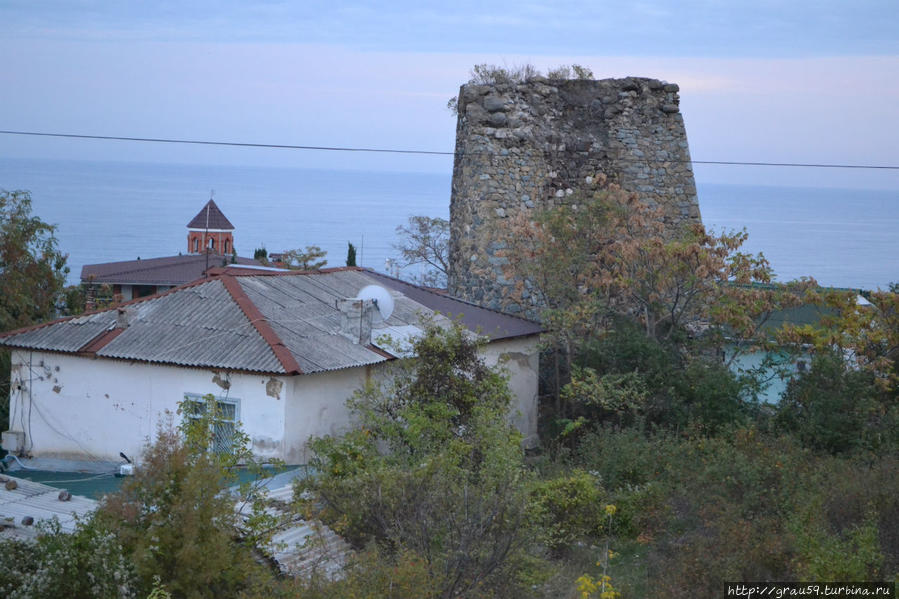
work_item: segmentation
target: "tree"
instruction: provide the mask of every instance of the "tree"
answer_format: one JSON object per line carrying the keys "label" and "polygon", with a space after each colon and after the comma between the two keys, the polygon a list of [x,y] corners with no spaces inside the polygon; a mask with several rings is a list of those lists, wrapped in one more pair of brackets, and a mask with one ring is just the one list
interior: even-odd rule
{"label": "tree", "polygon": [[348,246],[346,262],[346,266],[353,267],[357,266],[356,261],[356,249],[354,245],[350,242],[348,242]]}
{"label": "tree", "polygon": [[107,497],[96,517],[98,524],[115,535],[132,563],[144,596],[153,588],[154,577],[160,577],[174,597],[191,598],[234,596],[266,577],[266,572],[251,554],[252,548],[265,541],[275,522],[264,511],[265,492],[256,485],[247,482],[234,491],[238,465],[246,465],[261,477],[267,476],[250,453],[248,436],[238,429],[226,438],[217,423],[220,408],[211,394],[201,401],[185,400],[178,411],[185,417],[176,429],[171,416],[158,427],[155,442],[147,447],[135,475],[124,483],[119,492]]}
{"label": "tree", "polygon": [[326,265],[327,261],[324,259],[327,253],[318,246],[313,245],[300,249],[287,250],[281,254],[281,261],[288,269],[308,271],[309,270],[318,270]]}
{"label": "tree", "polygon": [[418,265],[422,269],[421,274],[410,276],[414,281],[423,285],[446,288],[449,258],[450,223],[444,218],[424,216],[410,216],[407,224],[398,226],[396,230],[401,242],[393,247],[400,251],[402,261],[401,266],[406,267]]}
{"label": "tree", "polygon": [[0,330],[4,331],[42,321],[54,316],[57,297],[64,284],[68,269],[65,264],[67,256],[58,250],[55,235],[56,228],[31,215],[31,197],[28,191],[0,191],[0,291]]}
{"label": "tree", "polygon": [[485,366],[478,354],[478,343],[459,325],[445,331],[431,325],[413,346],[415,357],[400,364],[397,376],[383,385],[370,385],[355,395],[349,403],[358,427],[342,436],[315,439],[311,444],[314,453],[309,465],[317,475],[308,477],[297,491],[311,491],[305,505],[360,547],[374,540],[385,556],[413,554],[426,563],[430,581],[440,597],[489,596],[492,589],[515,586],[511,574],[530,535],[526,520],[528,475],[524,467],[519,433],[507,422],[510,394],[502,374]]}
{"label": "tree", "polygon": [[254,250],[254,254],[253,258],[265,264],[269,263],[268,262],[268,254],[266,248],[257,248]]}
{"label": "tree", "polygon": [[567,362],[587,345],[606,334],[623,320],[637,323],[647,338],[685,350],[686,340],[699,337],[720,343],[725,336],[746,349],[768,341],[763,323],[776,310],[800,304],[803,292],[812,282],[787,286],[771,285],[771,269],[764,256],[741,253],[739,249],[746,238],[746,232],[711,234],[699,223],[671,231],[662,208],[647,205],[640,198],[597,175],[588,192],[579,192],[563,205],[544,211],[522,211],[495,233],[503,249],[497,254],[506,260],[505,277],[516,282],[508,299],[519,303],[525,312],[538,316],[549,329],[548,344],[556,357],[556,393],[560,391],[563,375],[571,370],[569,364],[558,365],[559,355]]}
{"label": "tree", "polygon": [[[31,215],[31,197],[28,191],[0,191],[0,331],[22,327],[54,317],[57,298],[63,288],[68,270],[66,266],[67,255],[59,251],[55,234],[56,228]],[[8,351],[0,351],[0,430],[8,429],[8,411],[10,355]]]}

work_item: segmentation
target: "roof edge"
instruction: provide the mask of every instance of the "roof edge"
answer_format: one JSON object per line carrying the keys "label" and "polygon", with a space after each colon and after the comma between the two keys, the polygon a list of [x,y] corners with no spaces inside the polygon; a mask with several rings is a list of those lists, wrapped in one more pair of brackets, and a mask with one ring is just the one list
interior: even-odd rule
{"label": "roof edge", "polygon": [[[545,330],[539,321],[534,320],[478,304],[468,300],[460,298],[448,293],[441,293],[431,288],[419,285],[382,273],[367,268],[362,270],[377,277],[384,279],[403,285],[413,287],[425,292],[439,297],[446,298],[474,307],[539,326],[541,331]],[[527,336],[540,333],[530,333],[522,336]]]}
{"label": "roof edge", "polygon": [[236,278],[230,275],[223,275],[217,277],[262,338],[270,347],[287,375],[304,374],[295,358],[271,326],[258,308],[249,298]]}
{"label": "roof edge", "polygon": [[[0,339],[36,330],[62,322],[94,315],[119,309],[120,308],[162,297],[182,289],[198,286],[214,280],[207,278],[202,278],[155,294],[134,299],[114,305],[115,306],[83,312],[79,314],[62,317],[50,320],[46,322],[30,325],[9,331],[5,332],[0,332]],[[11,345],[7,347],[18,347],[26,349],[36,349],[25,346],[13,346]]]}

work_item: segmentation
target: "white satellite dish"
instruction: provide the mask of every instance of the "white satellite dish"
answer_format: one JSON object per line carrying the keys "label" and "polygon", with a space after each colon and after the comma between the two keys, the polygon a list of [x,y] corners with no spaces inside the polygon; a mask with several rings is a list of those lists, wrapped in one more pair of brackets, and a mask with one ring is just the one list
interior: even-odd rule
{"label": "white satellite dish", "polygon": [[378,285],[368,285],[360,290],[355,299],[372,300],[378,310],[380,320],[375,320],[375,322],[387,321],[394,309],[394,300],[387,289]]}

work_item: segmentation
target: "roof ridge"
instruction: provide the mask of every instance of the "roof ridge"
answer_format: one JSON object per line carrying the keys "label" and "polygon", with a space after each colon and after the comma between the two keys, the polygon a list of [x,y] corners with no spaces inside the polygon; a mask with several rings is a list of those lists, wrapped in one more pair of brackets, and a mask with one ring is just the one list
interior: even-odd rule
{"label": "roof ridge", "polygon": [[368,272],[367,268],[355,266],[333,267],[310,270],[295,270],[287,269],[279,271],[261,270],[256,271],[251,268],[241,268],[230,271],[231,265],[211,267],[207,273],[211,276],[230,276],[234,277],[247,276],[286,276],[309,275],[330,274],[336,272],[346,272],[351,271]]}
{"label": "roof ridge", "polygon": [[247,295],[240,284],[233,275],[220,274],[215,280],[220,280],[235,302],[259,334],[268,345],[288,375],[304,374],[295,358],[258,308]]}

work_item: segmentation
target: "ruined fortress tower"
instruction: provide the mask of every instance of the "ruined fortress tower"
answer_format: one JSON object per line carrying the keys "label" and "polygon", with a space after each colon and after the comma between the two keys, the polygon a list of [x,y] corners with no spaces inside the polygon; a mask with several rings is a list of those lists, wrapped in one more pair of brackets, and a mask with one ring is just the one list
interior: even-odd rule
{"label": "ruined fortress tower", "polygon": [[[502,249],[495,234],[506,218],[521,210],[550,208],[576,196],[575,191],[587,185],[587,177],[601,173],[650,204],[663,206],[671,227],[701,220],[684,124],[679,109],[678,85],[651,79],[634,77],[600,80],[553,80],[537,77],[522,83],[488,85],[466,84],[460,90],[450,213],[451,225],[449,290],[452,295],[489,307],[515,313],[534,314],[533,306],[521,306],[507,298],[512,283],[502,275],[503,258],[495,254]],[[493,276],[479,276],[478,272],[492,272]]]}

